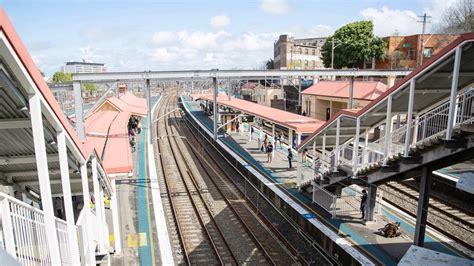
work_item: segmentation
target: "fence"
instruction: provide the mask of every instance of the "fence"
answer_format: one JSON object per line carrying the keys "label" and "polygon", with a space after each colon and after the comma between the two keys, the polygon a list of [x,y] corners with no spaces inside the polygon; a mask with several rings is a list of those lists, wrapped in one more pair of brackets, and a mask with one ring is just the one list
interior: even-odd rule
{"label": "fence", "polygon": [[336,215],[335,211],[337,196],[326,190],[317,186],[313,186],[313,201],[330,213],[331,213],[333,217]]}
{"label": "fence", "polygon": [[[352,185],[342,189],[341,196],[337,196],[335,214],[337,216],[345,215],[346,216],[361,215],[360,207],[362,194],[362,188]],[[377,191],[374,213],[378,214],[381,213],[381,209],[382,205],[381,205],[383,194],[384,193],[380,190]]]}
{"label": "fence", "polygon": [[[51,260],[48,243],[46,236],[43,211],[33,207],[15,198],[9,196],[0,192],[0,204],[1,208],[0,219],[0,231],[3,241],[3,248],[9,253],[17,259],[24,265],[51,265]],[[67,234],[66,222],[60,219],[56,218],[56,227],[60,249],[60,253],[62,265],[71,265],[71,259]]]}

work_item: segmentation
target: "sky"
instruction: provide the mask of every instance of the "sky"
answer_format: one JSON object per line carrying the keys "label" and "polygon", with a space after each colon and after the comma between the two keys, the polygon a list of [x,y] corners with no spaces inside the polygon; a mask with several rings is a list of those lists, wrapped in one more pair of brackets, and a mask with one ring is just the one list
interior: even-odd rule
{"label": "sky", "polygon": [[375,34],[383,37],[397,33],[404,35],[421,33],[421,24],[417,22],[417,16],[426,13],[431,16],[428,32],[439,22],[445,9],[457,0],[396,0],[390,1],[368,0],[253,0],[176,0],[134,0],[0,0],[0,4],[6,12],[39,68],[49,77],[67,61],[82,61],[105,63],[109,71],[180,70],[201,69],[253,69],[261,67],[265,61],[273,57],[273,44],[280,34],[289,34],[296,37],[318,37],[330,35],[341,26],[353,21],[370,20],[374,22]]}

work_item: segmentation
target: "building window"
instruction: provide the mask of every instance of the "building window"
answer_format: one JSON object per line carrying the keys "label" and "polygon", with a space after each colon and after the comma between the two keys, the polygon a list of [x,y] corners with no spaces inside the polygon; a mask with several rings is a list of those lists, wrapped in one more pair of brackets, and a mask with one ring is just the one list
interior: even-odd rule
{"label": "building window", "polygon": [[433,53],[433,48],[424,48],[423,52],[423,56],[428,58],[431,57],[432,57]]}
{"label": "building window", "polygon": [[305,54],[308,55],[309,54],[308,49],[307,47],[305,50]]}
{"label": "building window", "polygon": [[307,69],[308,65],[309,67],[308,60],[305,60],[305,66]]}
{"label": "building window", "polygon": [[316,53],[316,49],[312,49],[312,55],[314,56]]}
{"label": "building window", "polygon": [[408,50],[408,57],[410,60],[414,60],[416,55],[415,50],[416,49],[410,48]]}
{"label": "building window", "polygon": [[299,54],[300,54],[304,53],[302,52],[302,48],[299,48]]}

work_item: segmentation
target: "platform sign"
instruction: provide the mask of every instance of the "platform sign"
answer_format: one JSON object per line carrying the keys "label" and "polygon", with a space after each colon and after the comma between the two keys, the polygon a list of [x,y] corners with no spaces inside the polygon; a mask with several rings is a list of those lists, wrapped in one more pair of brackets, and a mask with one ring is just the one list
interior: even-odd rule
{"label": "platform sign", "polygon": [[311,219],[316,218],[316,215],[312,213],[307,213],[303,215],[305,219],[309,219],[307,220]]}

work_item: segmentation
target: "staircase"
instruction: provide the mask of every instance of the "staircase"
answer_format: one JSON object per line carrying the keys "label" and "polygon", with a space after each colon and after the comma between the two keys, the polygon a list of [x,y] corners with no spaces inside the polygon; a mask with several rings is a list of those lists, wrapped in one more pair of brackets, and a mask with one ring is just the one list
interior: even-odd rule
{"label": "staircase", "polygon": [[[339,182],[350,177],[366,177],[379,172],[385,174],[378,174],[378,180],[383,176],[387,177],[392,173],[397,173],[414,167],[400,168],[400,165],[409,165],[416,166],[423,163],[441,159],[427,153],[434,152],[443,157],[443,152],[447,155],[457,151],[461,151],[470,148],[472,142],[468,141],[474,131],[474,88],[470,88],[457,95],[454,125],[452,140],[445,141],[449,110],[449,101],[445,101],[414,119],[410,125],[404,125],[392,131],[388,152],[388,156],[385,156],[384,148],[385,140],[384,136],[370,143],[365,147],[360,144],[356,160],[353,159],[353,140],[347,142],[331,152],[323,155],[321,159],[325,166],[321,168],[320,174],[323,178],[314,183],[324,187]],[[404,157],[407,126],[410,133],[408,157]],[[335,152],[339,152],[336,168]],[[448,151],[441,151],[440,148]],[[357,166],[353,167],[356,162]]]}

